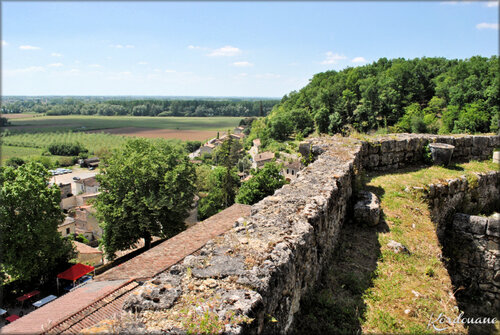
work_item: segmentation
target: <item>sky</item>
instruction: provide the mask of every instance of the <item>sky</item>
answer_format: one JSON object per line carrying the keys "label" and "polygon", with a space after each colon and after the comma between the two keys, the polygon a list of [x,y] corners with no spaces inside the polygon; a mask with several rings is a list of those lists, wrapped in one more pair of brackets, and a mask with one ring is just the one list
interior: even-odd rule
{"label": "sky", "polygon": [[305,86],[315,73],[369,64],[382,57],[390,58],[445,57],[451,59],[462,59],[477,55],[488,57],[498,54],[499,44],[498,1],[401,2],[397,1],[381,2],[372,1],[356,2],[331,1],[327,2],[228,2],[25,2],[3,1],[1,5],[2,95],[98,95],[279,97]]}

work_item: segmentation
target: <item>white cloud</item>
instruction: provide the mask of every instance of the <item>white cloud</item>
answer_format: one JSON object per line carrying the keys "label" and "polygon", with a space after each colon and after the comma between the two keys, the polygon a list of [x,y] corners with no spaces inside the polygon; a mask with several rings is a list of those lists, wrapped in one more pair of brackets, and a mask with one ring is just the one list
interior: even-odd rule
{"label": "white cloud", "polygon": [[51,52],[51,56],[56,57],[62,57],[63,55],[59,53],[54,53],[56,52],[52,53]]}
{"label": "white cloud", "polygon": [[233,66],[240,67],[249,67],[255,65],[247,61],[238,61],[240,62],[236,62],[232,63]]}
{"label": "white cloud", "polygon": [[126,75],[127,76],[133,74],[129,71],[122,71],[124,72],[119,72],[118,75]]}
{"label": "white cloud", "polygon": [[347,58],[346,56],[337,54],[337,53],[334,54],[333,52],[329,51],[326,54],[326,59],[320,63],[323,64],[336,64],[341,60],[343,60]]}
{"label": "white cloud", "polygon": [[481,30],[484,29],[493,29],[498,30],[499,28],[499,24],[497,23],[480,23],[476,25],[476,28]]}
{"label": "white cloud", "polygon": [[74,68],[70,70],[69,69],[68,73],[75,74],[80,73],[80,70],[75,68]]}
{"label": "white cloud", "polygon": [[201,47],[199,46],[190,45],[189,44],[188,49],[194,50],[197,49],[201,49]]}
{"label": "white cloud", "polygon": [[499,5],[499,1],[489,1],[485,3],[486,7],[498,7]]}
{"label": "white cloud", "polygon": [[240,73],[236,76],[239,77],[247,77],[248,75],[248,73]]}
{"label": "white cloud", "polygon": [[216,57],[221,56],[226,57],[230,57],[235,56],[241,53],[241,51],[239,48],[231,46],[225,46],[218,49],[213,50],[212,52],[207,55]]}
{"label": "white cloud", "polygon": [[135,46],[133,45],[126,45],[125,48],[135,48]]}
{"label": "white cloud", "polygon": [[356,63],[365,63],[367,62],[365,58],[363,57],[356,57],[352,59],[351,62]]}
{"label": "white cloud", "polygon": [[95,68],[99,68],[103,67],[99,64],[91,64],[87,66],[90,66],[88,67]]}
{"label": "white cloud", "polygon": [[2,40],[2,44],[0,45],[4,46],[7,46],[9,44],[4,40]]}
{"label": "white cloud", "polygon": [[42,48],[38,47],[29,45],[23,45],[19,46],[19,49],[24,50],[39,50]]}
{"label": "white cloud", "polygon": [[175,73],[176,71],[175,70],[167,69],[166,68],[165,73]]}
{"label": "white cloud", "polygon": [[46,66],[50,67],[62,67],[63,65],[64,64],[57,62],[59,63],[53,63]]}
{"label": "white cloud", "polygon": [[149,62],[141,61],[136,64],[141,65],[147,65],[148,63]]}

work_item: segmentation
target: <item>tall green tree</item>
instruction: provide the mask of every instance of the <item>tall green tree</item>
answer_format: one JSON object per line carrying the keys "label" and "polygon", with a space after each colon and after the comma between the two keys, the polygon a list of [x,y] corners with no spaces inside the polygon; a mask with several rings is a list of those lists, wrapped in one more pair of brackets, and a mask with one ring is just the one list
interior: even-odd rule
{"label": "tall green tree", "polygon": [[97,176],[102,191],[97,198],[95,204],[97,211],[97,215],[103,227],[103,242],[106,253],[109,257],[113,258],[116,251],[129,249],[135,245],[139,239],[144,238],[146,248],[150,248],[152,236],[170,237],[185,229],[184,221],[187,216],[194,197],[196,176],[194,167],[180,149],[175,148],[163,142],[153,143],[143,139],[135,139],[127,142],[123,149],[114,152],[109,159],[101,174]]}
{"label": "tall green tree", "polygon": [[208,194],[200,199],[199,204],[199,219],[203,220],[217,213],[223,209],[226,208],[234,203],[234,199],[239,185],[239,179],[236,168],[229,168],[222,166],[218,166],[212,170],[208,178]]}
{"label": "tall green tree", "polygon": [[0,272],[4,272],[14,278],[25,280],[46,279],[61,263],[65,263],[73,256],[71,243],[63,239],[57,229],[64,219],[60,206],[60,190],[56,185],[48,186],[49,174],[42,164],[31,162],[17,168],[9,167],[0,169],[0,251],[1,258]]}
{"label": "tall green tree", "polygon": [[274,163],[266,163],[262,169],[256,171],[252,178],[242,184],[236,197],[236,202],[239,203],[252,205],[265,197],[273,194],[275,190],[282,187],[286,182],[284,177],[280,173],[280,167]]}

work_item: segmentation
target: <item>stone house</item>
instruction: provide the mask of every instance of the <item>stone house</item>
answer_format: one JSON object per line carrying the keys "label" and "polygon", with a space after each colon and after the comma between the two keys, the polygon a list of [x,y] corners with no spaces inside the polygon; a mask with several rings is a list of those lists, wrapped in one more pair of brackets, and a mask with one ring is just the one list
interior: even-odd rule
{"label": "stone house", "polygon": [[297,173],[300,171],[301,167],[301,162],[299,161],[294,161],[292,162],[286,162],[283,167],[282,171],[282,175],[284,176],[287,181],[291,181],[293,179],[297,177]]}
{"label": "stone house", "polygon": [[264,166],[264,164],[270,162],[274,159],[275,155],[274,153],[270,152],[264,152],[254,156],[253,161],[252,168],[260,168]]}
{"label": "stone house", "polygon": [[99,191],[99,184],[95,177],[95,176],[87,178],[78,180],[75,181],[76,194],[88,193],[98,193]]}
{"label": "stone house", "polygon": [[76,232],[76,223],[74,218],[70,217],[66,217],[63,223],[60,224],[57,229],[58,229],[59,234],[60,232],[63,237],[77,233]]}

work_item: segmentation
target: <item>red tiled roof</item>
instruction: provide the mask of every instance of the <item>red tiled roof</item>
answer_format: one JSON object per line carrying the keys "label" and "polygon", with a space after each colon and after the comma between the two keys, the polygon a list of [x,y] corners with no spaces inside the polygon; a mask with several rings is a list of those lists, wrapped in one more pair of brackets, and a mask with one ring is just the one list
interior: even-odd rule
{"label": "red tiled roof", "polygon": [[235,204],[230,207],[211,217],[193,226],[147,251],[118,266],[107,271],[100,275],[96,276],[96,280],[137,279],[143,279],[150,278],[162,272],[202,247],[211,239],[231,229],[235,221],[240,217],[248,216],[250,213],[250,205]]}
{"label": "red tiled roof", "polygon": [[76,241],[72,241],[72,242],[75,246],[78,253],[83,254],[103,254],[101,253],[103,252],[96,248],[93,248],[83,243]]}

